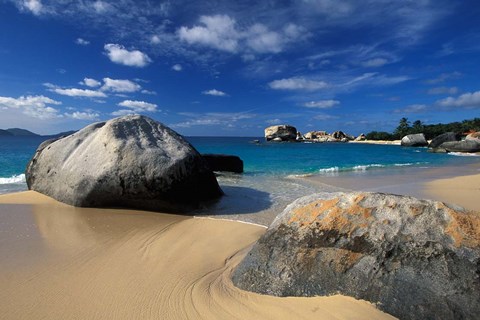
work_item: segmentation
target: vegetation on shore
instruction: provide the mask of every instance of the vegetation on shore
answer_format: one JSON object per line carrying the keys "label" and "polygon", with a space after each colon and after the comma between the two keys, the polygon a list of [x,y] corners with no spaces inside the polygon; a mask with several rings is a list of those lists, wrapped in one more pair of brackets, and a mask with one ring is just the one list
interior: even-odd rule
{"label": "vegetation on shore", "polygon": [[453,122],[445,124],[435,124],[427,125],[418,120],[411,123],[404,116],[399,122],[399,124],[393,133],[386,132],[372,131],[366,134],[366,138],[369,140],[398,140],[409,134],[424,133],[427,140],[429,140],[443,133],[447,132],[464,133],[472,130],[476,131],[480,131],[480,118],[476,118],[468,120],[464,120],[461,122]]}

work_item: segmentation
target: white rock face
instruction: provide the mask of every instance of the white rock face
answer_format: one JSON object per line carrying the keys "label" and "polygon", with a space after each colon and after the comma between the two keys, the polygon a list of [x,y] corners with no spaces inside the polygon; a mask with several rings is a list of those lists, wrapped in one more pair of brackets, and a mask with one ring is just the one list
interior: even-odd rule
{"label": "white rock face", "polygon": [[92,124],[69,136],[53,141],[48,141],[39,146],[35,155],[27,167],[26,175],[29,188],[71,205],[86,207],[121,206],[164,211],[184,211],[194,207],[203,201],[215,198],[222,194],[214,175],[196,150],[178,134],[166,126],[147,117],[135,115],[116,118],[109,121]]}

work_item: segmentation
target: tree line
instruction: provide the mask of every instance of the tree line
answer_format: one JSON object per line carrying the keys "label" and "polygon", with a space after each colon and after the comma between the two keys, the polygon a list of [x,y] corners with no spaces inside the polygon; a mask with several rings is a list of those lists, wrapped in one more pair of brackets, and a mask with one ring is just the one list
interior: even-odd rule
{"label": "tree line", "polygon": [[464,120],[460,122],[453,122],[445,124],[433,124],[427,125],[418,120],[417,120],[412,123],[405,117],[399,120],[399,124],[393,133],[381,131],[372,131],[366,134],[366,138],[369,140],[398,140],[409,134],[423,133],[428,141],[429,140],[445,132],[453,132],[460,134],[471,131],[480,131],[480,118],[476,118],[469,120]]}

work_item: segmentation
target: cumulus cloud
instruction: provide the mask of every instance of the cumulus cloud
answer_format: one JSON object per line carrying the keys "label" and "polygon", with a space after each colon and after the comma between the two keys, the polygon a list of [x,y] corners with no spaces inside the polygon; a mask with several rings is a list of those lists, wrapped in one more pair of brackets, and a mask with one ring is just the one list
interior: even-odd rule
{"label": "cumulus cloud", "polygon": [[221,97],[224,96],[228,96],[228,94],[222,91],[214,89],[210,89],[212,90],[207,90],[202,92],[202,94],[206,95],[217,96]]}
{"label": "cumulus cloud", "polygon": [[176,64],[172,66],[172,69],[175,71],[179,72],[183,70],[183,69],[182,65],[178,64]]}
{"label": "cumulus cloud", "polygon": [[61,103],[50,98],[40,95],[42,96],[20,96],[19,98],[5,97],[0,96],[0,106],[6,110],[11,108],[16,109],[21,109],[23,114],[25,115],[43,120],[56,118],[60,117],[57,110],[49,105],[60,105]]}
{"label": "cumulus cloud", "polygon": [[75,42],[75,43],[79,45],[86,46],[90,44],[90,41],[86,40],[82,38],[77,38]]}
{"label": "cumulus cloud", "polygon": [[238,41],[240,36],[235,27],[235,20],[226,15],[215,15],[213,16],[201,16],[199,20],[202,25],[190,28],[183,26],[178,30],[178,35],[181,40],[191,44],[200,44],[224,51],[233,52],[237,51]]}
{"label": "cumulus cloud", "polygon": [[324,89],[329,85],[323,81],[311,80],[301,77],[294,77],[285,79],[275,80],[269,83],[270,88],[277,90],[293,90],[314,91]]}
{"label": "cumulus cloud", "polygon": [[104,98],[108,96],[103,92],[94,90],[86,89],[70,88],[66,89],[60,88],[53,88],[48,90],[58,94],[73,97],[78,97],[99,98]]}
{"label": "cumulus cloud", "polygon": [[99,87],[101,84],[102,83],[94,79],[85,77],[84,80],[79,83],[79,84],[94,88],[95,87]]}
{"label": "cumulus cloud", "polygon": [[144,67],[152,62],[148,55],[138,50],[133,50],[129,51],[122,46],[117,44],[106,44],[104,47],[106,54],[112,62],[128,66],[140,67]]}
{"label": "cumulus cloud", "polygon": [[336,100],[322,100],[318,101],[311,101],[304,104],[305,107],[309,108],[313,108],[326,109],[331,108],[339,104],[340,104],[340,102]]}
{"label": "cumulus cloud", "polygon": [[473,109],[480,108],[480,91],[475,91],[477,92],[463,94],[455,98],[453,97],[449,97],[444,99],[438,100],[435,104],[442,108],[449,109],[458,108]]}
{"label": "cumulus cloud", "polygon": [[136,92],[140,90],[141,90],[141,86],[133,81],[121,79],[113,79],[106,77],[107,78],[103,78],[104,84],[101,88],[102,91],[109,91],[119,93],[127,93]]}
{"label": "cumulus cloud", "polygon": [[76,111],[72,113],[65,113],[65,116],[69,118],[80,120],[84,120],[93,121],[99,120],[99,113],[93,112],[82,112]]}
{"label": "cumulus cloud", "polygon": [[232,53],[245,52],[252,51],[258,53],[278,53],[283,51],[286,44],[293,41],[297,41],[307,34],[306,29],[291,23],[287,25],[282,29],[278,31],[271,30],[265,24],[257,23],[245,28],[240,28],[234,19],[227,15],[214,15],[212,16],[201,16],[199,20],[200,24],[190,28],[185,26],[180,27],[177,32],[178,36],[181,40],[190,44],[197,44]]}
{"label": "cumulus cloud", "polygon": [[122,107],[128,108],[132,111],[136,113],[147,112],[156,112],[158,107],[156,104],[150,103],[143,101],[129,100],[125,100],[121,102],[118,105]]}
{"label": "cumulus cloud", "polygon": [[155,44],[153,45],[159,44],[161,43],[161,39],[158,35],[155,35],[151,36],[150,40],[151,44]]}
{"label": "cumulus cloud", "polygon": [[401,109],[396,109],[395,108],[394,113],[400,114],[417,113],[421,113],[427,111],[428,106],[424,104],[413,104]]}
{"label": "cumulus cloud", "polygon": [[431,95],[450,94],[457,94],[458,92],[458,88],[456,87],[436,87],[428,90],[427,93]]}
{"label": "cumulus cloud", "polygon": [[108,3],[103,1],[98,0],[98,1],[93,2],[92,5],[93,8],[96,13],[101,14],[107,13],[111,11],[112,11],[113,7]]}
{"label": "cumulus cloud", "polygon": [[39,0],[23,0],[18,3],[18,4],[21,10],[24,10],[30,12],[35,15],[40,15],[44,12],[44,8],[42,2]]}

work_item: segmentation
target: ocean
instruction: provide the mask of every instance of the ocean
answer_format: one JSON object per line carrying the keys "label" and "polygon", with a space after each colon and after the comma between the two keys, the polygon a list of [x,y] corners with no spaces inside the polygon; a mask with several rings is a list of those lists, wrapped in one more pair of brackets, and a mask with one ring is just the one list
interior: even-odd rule
{"label": "ocean", "polygon": [[[263,138],[241,137],[186,137],[200,153],[213,153],[237,155],[243,160],[245,173],[241,174],[219,174],[217,178],[226,195],[223,199],[214,205],[198,212],[200,214],[213,211],[224,216],[249,221],[249,215],[280,210],[288,203],[301,196],[320,191],[337,191],[341,188],[321,183],[308,183],[303,177],[318,177],[320,182],[322,177],[340,177],[345,176],[362,178],[368,176],[393,177],[413,172],[421,172],[432,168],[447,167],[465,168],[480,161],[479,156],[462,156],[458,154],[438,154],[428,153],[426,148],[410,148],[393,145],[382,145],[347,143],[267,143]],[[27,190],[24,172],[27,164],[38,146],[46,138],[38,137],[0,137],[0,194]],[[253,140],[259,140],[258,144]]]}

